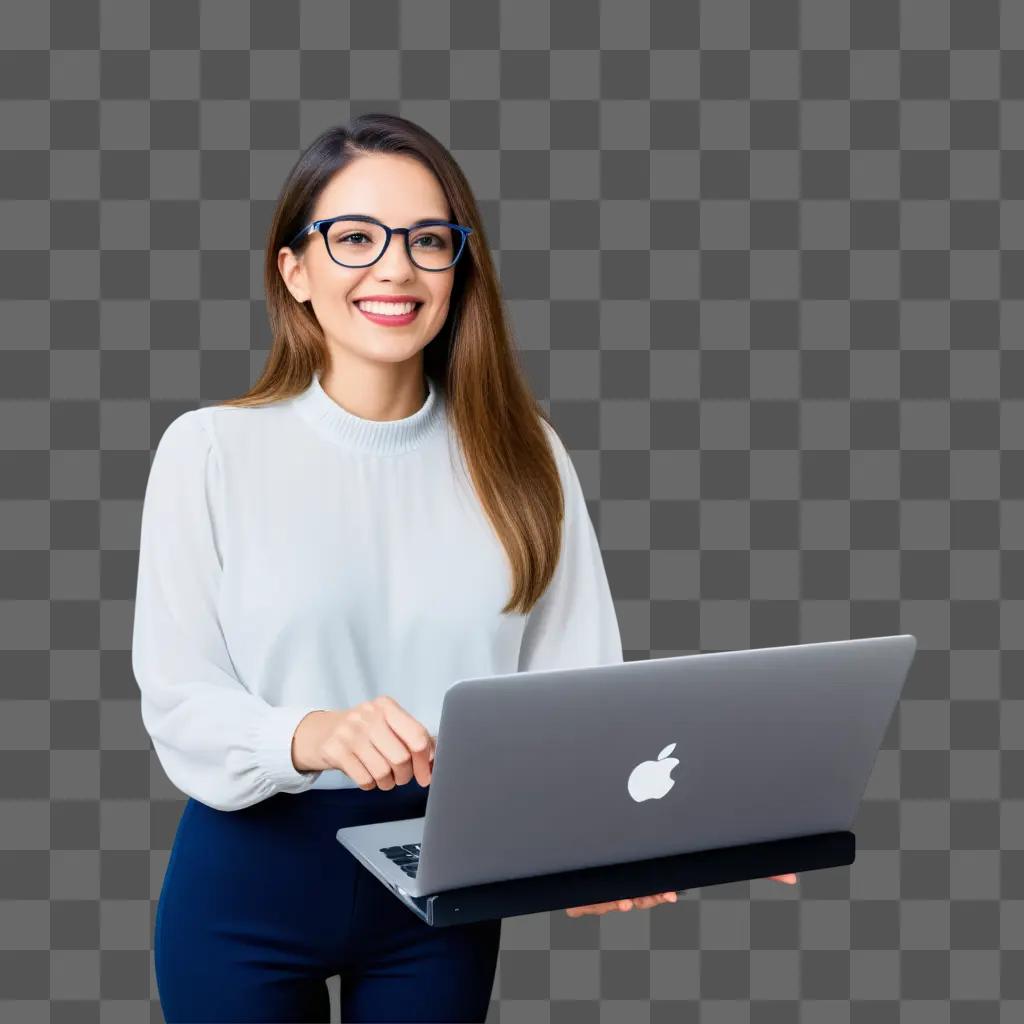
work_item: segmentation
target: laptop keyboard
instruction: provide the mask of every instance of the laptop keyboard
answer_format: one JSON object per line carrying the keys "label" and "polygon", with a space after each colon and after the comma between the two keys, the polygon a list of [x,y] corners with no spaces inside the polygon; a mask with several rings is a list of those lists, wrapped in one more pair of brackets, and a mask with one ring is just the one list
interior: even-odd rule
{"label": "laptop keyboard", "polygon": [[380,852],[386,855],[392,862],[401,867],[404,872],[411,877],[415,877],[417,872],[421,843],[411,843],[403,845],[381,848]]}

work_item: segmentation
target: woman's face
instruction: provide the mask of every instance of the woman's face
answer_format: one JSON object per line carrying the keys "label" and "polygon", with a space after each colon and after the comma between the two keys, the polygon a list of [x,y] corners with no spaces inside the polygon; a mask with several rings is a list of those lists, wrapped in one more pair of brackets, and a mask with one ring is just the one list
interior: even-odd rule
{"label": "woman's face", "polygon": [[[285,246],[278,253],[278,268],[290,292],[299,302],[309,301],[329,343],[338,345],[355,356],[381,361],[402,362],[416,355],[441,330],[447,316],[455,272],[454,267],[441,271],[423,270],[410,260],[402,235],[395,234],[382,257],[370,267],[349,268],[332,261],[319,231],[309,236],[297,255]],[[443,191],[433,173],[413,158],[404,155],[376,154],[357,158],[332,178],[320,195],[312,219],[324,219],[342,215],[369,215],[391,227],[406,227],[425,219],[452,220]],[[411,322],[400,326],[376,322],[362,313],[356,303],[371,296],[410,296],[420,304]],[[346,259],[342,252],[365,253],[368,236],[355,234],[361,226],[355,222],[339,222],[331,228],[337,259]],[[434,244],[428,239],[414,240],[414,246]],[[351,263],[367,257],[355,256]]]}

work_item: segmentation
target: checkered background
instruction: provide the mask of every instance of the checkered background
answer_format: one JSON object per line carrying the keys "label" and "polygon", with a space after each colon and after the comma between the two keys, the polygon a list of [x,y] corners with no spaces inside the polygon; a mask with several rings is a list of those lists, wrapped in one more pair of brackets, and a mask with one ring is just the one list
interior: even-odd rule
{"label": "checkered background", "polygon": [[1024,7],[1020,0],[562,0],[308,0],[304,2],[39,0],[0,5],[0,284],[3,316],[0,393],[0,1019],[11,1024],[126,1024],[162,1020],[150,953],[155,908],[183,798],[164,776],[141,723],[129,654],[141,505],[152,452],[167,422],[186,409],[244,392],[263,362],[269,341],[260,271],[274,201],[297,154],[324,128],[367,110],[396,111],[421,123],[452,148],[481,202],[527,373],[572,453],[601,539],[628,659],[910,632],[920,647],[856,820],[857,862],[782,885],[767,879],[688,892],[677,904],[572,920],[560,912],[506,919],[489,1022],[744,1024],[1006,1024],[1024,1018],[1024,309]]}

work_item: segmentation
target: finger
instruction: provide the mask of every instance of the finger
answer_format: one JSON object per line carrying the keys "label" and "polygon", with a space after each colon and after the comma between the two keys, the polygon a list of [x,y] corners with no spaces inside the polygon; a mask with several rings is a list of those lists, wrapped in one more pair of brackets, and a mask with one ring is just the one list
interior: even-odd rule
{"label": "finger", "polygon": [[394,789],[395,781],[390,762],[380,751],[368,735],[364,735],[362,742],[357,745],[355,752],[370,774],[375,787],[384,790]]}
{"label": "finger", "polygon": [[382,759],[389,774],[385,784],[377,783],[381,789],[391,789],[401,785],[406,785],[412,778],[416,769],[413,753],[409,749],[405,742],[393,728],[388,720],[386,706],[378,705],[385,712],[378,715],[369,722],[367,733],[368,740]]}
{"label": "finger", "polygon": [[649,908],[668,902],[675,902],[671,899],[675,894],[673,893],[658,893],[638,898],[633,901],[635,906],[642,909]]}
{"label": "finger", "polygon": [[410,758],[407,775],[403,766],[404,785],[414,775],[421,786],[429,785],[431,769],[431,736],[420,723],[395,701],[389,697],[382,702],[385,720],[403,749],[401,756]]}
{"label": "finger", "polygon": [[649,908],[664,902],[676,902],[678,898],[676,890],[662,893],[643,896],[630,899],[623,899],[602,903],[580,906],[566,909],[567,915],[574,918],[586,914],[595,914],[600,915],[612,910],[617,910],[624,912],[634,908],[639,909]]}
{"label": "finger", "polygon": [[385,716],[381,716],[370,723],[368,730],[368,738],[386,763],[393,780],[392,785],[380,786],[388,789],[407,784],[413,776],[414,772],[413,756],[405,743],[393,729]]}
{"label": "finger", "polygon": [[435,743],[436,737],[428,733],[427,746],[423,751],[412,751],[412,774],[421,786],[426,787],[430,785],[433,776]]}
{"label": "finger", "polygon": [[632,899],[635,907],[644,908],[652,907],[668,900],[670,893],[662,893],[650,894]]}
{"label": "finger", "polygon": [[390,767],[369,741],[365,734],[348,737],[337,746],[340,753],[336,755],[336,764],[356,781],[359,787],[367,792],[378,787],[377,777]]}
{"label": "finger", "polygon": [[797,880],[797,876],[796,873],[787,873],[780,875],[770,876],[771,880],[776,880],[786,884],[796,884]]}
{"label": "finger", "polygon": [[577,917],[589,914],[603,912],[598,905],[583,905],[571,908],[567,908],[566,914],[571,917]]}
{"label": "finger", "polygon": [[623,899],[575,907],[566,909],[567,916],[576,917],[585,914],[603,914],[613,910],[618,910],[624,912],[634,908],[641,908],[656,905],[664,894],[646,896],[628,899]]}
{"label": "finger", "polygon": [[359,788],[367,791],[376,788],[376,783],[373,777],[362,761],[352,749],[346,747],[343,753],[335,756],[334,760],[329,759],[328,763],[339,768],[355,781]]}
{"label": "finger", "polygon": [[427,733],[420,748],[410,745],[409,749],[411,754],[411,774],[421,786],[425,787],[429,785],[431,780],[433,764],[433,750],[431,737]]}

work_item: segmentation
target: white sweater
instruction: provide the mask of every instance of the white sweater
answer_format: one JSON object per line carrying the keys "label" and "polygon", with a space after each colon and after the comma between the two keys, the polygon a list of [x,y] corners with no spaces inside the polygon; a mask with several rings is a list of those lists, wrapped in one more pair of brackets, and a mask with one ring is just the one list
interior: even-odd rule
{"label": "white sweater", "polygon": [[444,692],[458,680],[523,671],[622,663],[620,632],[599,546],[572,461],[555,431],[545,424],[559,466],[566,506],[562,548],[554,579],[529,615],[499,613],[510,592],[511,568],[473,489],[440,392],[428,377],[429,396],[419,411],[400,421],[374,421],[351,414],[326,394],[315,376],[308,389],[295,398],[258,409],[209,406],[184,412],[167,426],[154,455],[143,502],[131,662],[141,694],[141,717],[167,776],[180,791],[218,810],[242,809],[279,792],[298,793],[311,788],[356,788],[356,781],[339,769],[299,773],[291,760],[291,739],[300,720],[313,709],[344,709],[387,693],[436,737]]}

